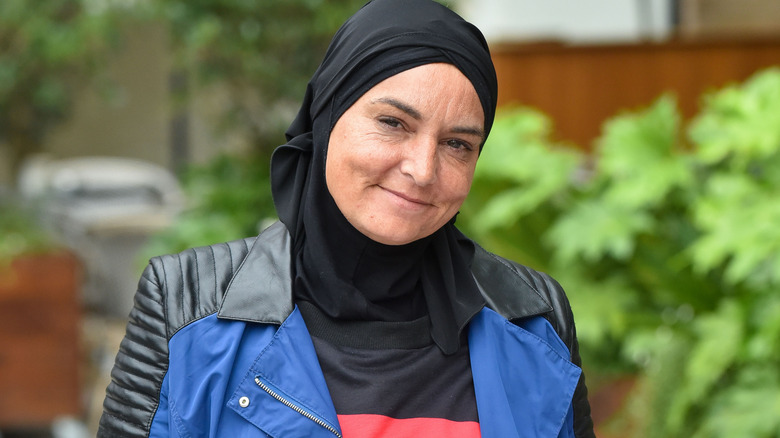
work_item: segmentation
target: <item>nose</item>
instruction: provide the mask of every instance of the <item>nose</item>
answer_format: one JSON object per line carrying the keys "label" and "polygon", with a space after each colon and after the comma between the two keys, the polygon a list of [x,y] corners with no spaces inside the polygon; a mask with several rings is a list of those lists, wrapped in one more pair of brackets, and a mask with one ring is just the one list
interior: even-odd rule
{"label": "nose", "polygon": [[438,157],[437,140],[426,137],[423,137],[409,142],[404,149],[404,156],[400,168],[402,173],[411,177],[417,186],[426,186],[435,182],[437,177]]}

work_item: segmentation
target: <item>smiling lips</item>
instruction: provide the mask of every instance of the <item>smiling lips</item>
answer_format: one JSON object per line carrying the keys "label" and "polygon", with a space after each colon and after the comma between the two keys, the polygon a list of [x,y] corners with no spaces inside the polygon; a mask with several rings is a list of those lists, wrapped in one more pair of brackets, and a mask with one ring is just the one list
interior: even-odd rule
{"label": "smiling lips", "polygon": [[384,190],[408,202],[421,206],[430,206],[431,204],[422,200],[411,197],[402,193],[380,186]]}

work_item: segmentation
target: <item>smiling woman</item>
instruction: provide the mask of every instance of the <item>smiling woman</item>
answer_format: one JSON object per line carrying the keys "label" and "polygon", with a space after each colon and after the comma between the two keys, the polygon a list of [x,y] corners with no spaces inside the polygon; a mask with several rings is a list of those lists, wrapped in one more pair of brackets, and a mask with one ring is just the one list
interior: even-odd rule
{"label": "smiling woman", "polygon": [[373,240],[388,245],[407,244],[431,235],[454,217],[469,192],[482,140],[483,112],[474,87],[458,69],[450,64],[435,63],[416,67],[388,78],[367,92],[339,118],[330,135],[326,173],[327,187],[339,209],[353,227]]}
{"label": "smiling woman", "polygon": [[571,310],[562,288],[548,276],[488,253],[458,231],[454,219],[470,189],[474,169],[495,114],[498,82],[482,33],[447,8],[430,0],[373,0],[343,24],[310,82],[300,111],[271,159],[271,187],[280,221],[255,237],[152,259],[139,286],[136,302],[107,394],[100,436],[336,436],[367,438],[408,436],[509,437],[591,437],[593,432]]}

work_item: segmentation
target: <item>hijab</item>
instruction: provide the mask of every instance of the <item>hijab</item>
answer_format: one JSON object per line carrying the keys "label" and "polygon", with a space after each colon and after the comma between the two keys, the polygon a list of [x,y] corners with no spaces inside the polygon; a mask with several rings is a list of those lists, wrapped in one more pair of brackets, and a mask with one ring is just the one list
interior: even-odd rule
{"label": "hijab", "polygon": [[287,143],[276,149],[271,160],[271,180],[273,199],[279,217],[292,236],[293,300],[310,302],[331,319],[353,321],[410,321],[427,315],[430,319],[431,338],[446,355],[458,350],[461,333],[468,322],[485,304],[469,271],[474,251],[473,244],[454,227],[455,217],[430,236],[405,245],[385,245],[371,240],[352,226],[338,209],[326,186],[325,167],[330,133],[338,118],[367,91],[385,79],[404,71],[424,64],[445,62],[455,66],[472,82],[483,108],[486,137],[493,123],[497,94],[497,81],[487,44],[478,29],[444,6],[429,0],[375,0],[368,3],[345,22],[335,35],[321,64],[308,84],[300,111],[286,132]]}

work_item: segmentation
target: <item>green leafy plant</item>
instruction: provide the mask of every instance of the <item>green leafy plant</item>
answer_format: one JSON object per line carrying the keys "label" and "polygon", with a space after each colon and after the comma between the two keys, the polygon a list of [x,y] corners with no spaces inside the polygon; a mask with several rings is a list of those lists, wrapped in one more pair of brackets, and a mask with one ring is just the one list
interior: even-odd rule
{"label": "green leafy plant", "polygon": [[591,155],[551,141],[549,123],[543,115],[528,109],[514,109],[500,114],[479,164],[473,194],[458,223],[489,248],[553,275],[567,288],[574,310],[586,366],[599,372],[637,373],[640,379],[623,417],[641,437],[777,437],[780,430],[780,296],[776,292],[780,277],[780,185],[780,69],[768,69],[742,83],[705,95],[699,115],[684,125],[672,96],[663,96],[646,109],[622,114],[606,122]]}
{"label": "green leafy plant", "polygon": [[153,237],[150,243],[144,250],[142,256],[144,262],[149,257],[161,254],[178,252],[191,247],[213,244],[257,235],[267,222],[275,219],[275,212],[271,196],[268,161],[263,155],[221,155],[205,165],[192,166],[185,171],[181,179],[189,204],[172,226]]}

